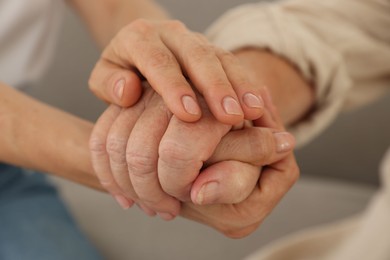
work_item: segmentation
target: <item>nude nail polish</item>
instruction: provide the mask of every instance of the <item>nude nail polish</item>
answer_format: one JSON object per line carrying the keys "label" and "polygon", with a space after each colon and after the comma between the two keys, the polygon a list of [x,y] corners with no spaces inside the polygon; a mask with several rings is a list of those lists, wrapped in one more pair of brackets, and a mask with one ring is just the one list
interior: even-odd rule
{"label": "nude nail polish", "polygon": [[243,100],[246,105],[251,108],[260,108],[264,107],[264,103],[262,99],[259,97],[251,93],[247,93],[243,96]]}
{"label": "nude nail polish", "polygon": [[182,101],[184,108],[187,112],[188,113],[194,115],[199,115],[200,113],[200,109],[197,103],[193,97],[186,95],[182,97]]}
{"label": "nude nail polish", "polygon": [[241,108],[239,103],[233,98],[229,96],[228,96],[224,98],[222,102],[222,105],[226,113],[230,115],[243,115],[243,112]]}
{"label": "nude nail polish", "polygon": [[117,81],[114,87],[114,91],[115,95],[119,101],[120,100],[121,100],[123,95],[125,83],[125,80],[123,79],[121,79]]}

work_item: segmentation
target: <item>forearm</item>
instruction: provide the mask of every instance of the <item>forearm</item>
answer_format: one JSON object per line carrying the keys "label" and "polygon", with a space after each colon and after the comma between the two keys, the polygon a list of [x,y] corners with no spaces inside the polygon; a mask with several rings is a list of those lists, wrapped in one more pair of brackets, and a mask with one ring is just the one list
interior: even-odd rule
{"label": "forearm", "polygon": [[0,84],[0,161],[53,174],[96,189],[101,189],[92,169],[88,147],[89,136],[92,129],[92,124],[83,120],[32,99],[7,86]]}
{"label": "forearm", "polygon": [[247,74],[251,83],[258,87],[267,86],[271,93],[274,103],[277,107],[281,115],[283,121],[286,126],[292,125],[302,119],[310,112],[315,100],[314,90],[295,67],[284,59],[266,50],[252,48],[242,49],[235,52],[248,74]]}
{"label": "forearm", "polygon": [[151,19],[154,20],[166,19],[170,16],[165,11],[165,10],[152,0],[102,0],[98,1],[92,0],[68,0],[81,17],[84,20],[93,36],[101,47],[106,46],[112,38],[122,27],[139,18]]}
{"label": "forearm", "polygon": [[[291,62],[311,84],[315,90],[315,103],[311,112],[309,120],[302,121],[288,129],[295,134],[299,146],[308,142],[324,130],[335,118],[342,108],[371,100],[375,96],[379,96],[388,85],[388,79],[386,75],[388,60],[388,48],[384,43],[389,40],[386,37],[390,21],[388,14],[389,4],[383,1],[348,0],[343,1],[333,0],[326,1],[304,0],[272,2],[242,5],[227,13],[216,21],[208,30],[207,35],[212,42],[218,46],[231,51],[249,47],[268,50]],[[303,99],[297,99],[295,91],[288,99],[292,102],[300,103]],[[291,83],[287,81],[284,87],[288,87]],[[280,93],[273,96],[276,101]],[[350,91],[351,87],[355,87],[354,91]],[[361,16],[368,17],[362,20]],[[276,87],[268,84],[271,88]]]}

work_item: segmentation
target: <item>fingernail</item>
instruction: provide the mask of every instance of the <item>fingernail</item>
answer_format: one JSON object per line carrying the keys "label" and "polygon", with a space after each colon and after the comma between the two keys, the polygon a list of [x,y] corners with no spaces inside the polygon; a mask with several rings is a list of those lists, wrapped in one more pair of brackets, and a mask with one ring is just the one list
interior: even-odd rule
{"label": "fingernail", "polygon": [[123,79],[121,79],[117,81],[114,87],[114,92],[116,96],[119,99],[117,100],[121,100],[123,95],[125,83],[125,80]]}
{"label": "fingernail", "polygon": [[172,220],[176,217],[175,216],[169,213],[158,213],[158,214],[163,220],[168,221]]}
{"label": "fingernail", "polygon": [[114,197],[115,199],[122,208],[122,209],[126,210],[130,208],[132,206],[133,202],[131,202],[123,196],[121,195],[115,195]]}
{"label": "fingernail", "polygon": [[241,109],[240,104],[233,98],[229,96],[228,96],[224,98],[222,104],[224,109],[227,114],[234,115],[243,115],[243,113]]}
{"label": "fingernail", "polygon": [[212,181],[214,182],[211,182],[204,184],[198,193],[197,196],[196,200],[197,204],[202,205],[207,203],[208,204],[214,202],[217,196],[217,193],[219,184],[220,183]]}
{"label": "fingernail", "polygon": [[197,103],[193,97],[187,95],[182,97],[182,102],[185,109],[189,114],[198,115],[200,114],[200,109]]}
{"label": "fingernail", "polygon": [[144,205],[139,203],[140,204],[137,204],[140,209],[147,215],[151,217],[155,216],[156,214],[156,212],[155,212]]}
{"label": "fingernail", "polygon": [[276,142],[276,151],[279,153],[290,151],[292,150],[295,144],[295,138],[290,133],[286,132],[277,132],[279,133],[274,133],[274,135]]}
{"label": "fingernail", "polygon": [[247,93],[243,96],[243,100],[246,105],[251,108],[260,108],[264,107],[264,103],[262,99],[259,97],[251,93]]}

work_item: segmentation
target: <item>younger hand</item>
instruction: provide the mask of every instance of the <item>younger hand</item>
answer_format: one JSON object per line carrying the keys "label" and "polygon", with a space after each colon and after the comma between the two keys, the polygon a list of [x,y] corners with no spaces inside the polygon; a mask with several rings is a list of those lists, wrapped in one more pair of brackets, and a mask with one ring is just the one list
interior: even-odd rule
{"label": "younger hand", "polygon": [[102,54],[91,75],[89,82],[91,89],[99,98],[126,108],[136,103],[142,94],[141,78],[145,78],[155,91],[162,96],[170,111],[181,120],[188,122],[193,122],[200,119],[202,113],[199,102],[189,82],[201,93],[213,115],[222,123],[233,125],[241,122],[245,119],[252,120],[260,117],[263,111],[263,102],[257,88],[249,83],[246,77],[246,73],[235,56],[230,53],[210,44],[204,36],[189,30],[179,21],[151,21],[140,19],[123,28],[114,38]]}

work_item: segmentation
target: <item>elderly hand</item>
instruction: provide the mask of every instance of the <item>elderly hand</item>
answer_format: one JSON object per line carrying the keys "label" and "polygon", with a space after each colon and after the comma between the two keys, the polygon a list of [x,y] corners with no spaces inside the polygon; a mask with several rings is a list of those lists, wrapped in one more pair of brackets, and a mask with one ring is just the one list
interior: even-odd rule
{"label": "elderly hand", "polygon": [[[257,182],[260,172],[259,166],[269,164],[280,160],[285,157],[293,147],[292,138],[288,133],[275,133],[281,131],[269,128],[252,128],[229,132],[231,127],[220,123],[209,113],[203,104],[203,118],[196,123],[185,123],[171,115],[160,96],[149,88],[139,103],[129,109],[122,109],[116,106],[110,106],[98,121],[91,137],[91,149],[94,168],[103,186],[127,209],[134,200],[148,215],[153,215],[157,212],[163,218],[169,220],[179,214],[180,204],[177,199],[188,201],[192,195],[192,201],[196,204],[223,203],[238,203],[245,199],[252,191]],[[197,217],[197,208],[192,206],[186,207],[195,213],[188,216],[207,223],[204,219]],[[203,166],[211,165],[204,169],[199,177],[199,172]],[[264,117],[265,127],[269,124],[269,120]],[[203,186],[211,183],[218,185],[206,185],[209,187],[202,190]],[[218,228],[213,222],[211,225]]]}
{"label": "elderly hand", "polygon": [[[299,177],[299,169],[292,152],[286,153],[292,146],[291,136],[283,131],[283,126],[279,115],[272,103],[267,90],[264,97],[266,111],[263,117],[256,121],[257,126],[268,126],[276,131],[268,132],[269,128],[254,127],[236,131],[229,132],[221,142],[208,162],[213,164],[202,172],[192,186],[191,195],[195,198],[205,183],[213,183],[219,176],[220,185],[217,186],[220,192],[210,189],[202,196],[208,205],[197,205],[191,202],[183,203],[181,212],[182,216],[207,225],[216,229],[231,238],[240,238],[248,235],[257,229],[257,228],[270,213]],[[243,183],[245,195],[245,199],[238,199],[237,203],[232,203],[211,199],[219,195],[228,196],[229,190],[233,190],[232,198],[240,195],[239,183]],[[249,182],[254,180],[247,177],[251,174],[256,175],[256,171],[261,176],[248,194]],[[259,166],[264,166],[260,173]],[[225,145],[226,141],[230,145]]]}
{"label": "elderly hand", "polygon": [[245,119],[252,120],[260,117],[263,111],[263,103],[259,90],[248,82],[245,71],[240,65],[236,57],[231,53],[218,48],[212,45],[200,34],[190,31],[181,23],[177,21],[151,21],[140,19],[123,28],[105,49],[93,71],[89,81],[91,90],[100,98],[123,107],[134,105],[140,97],[142,92],[141,77],[145,78],[155,91],[162,96],[170,111],[181,120],[188,122],[193,122],[200,119],[202,111],[199,102],[189,82],[202,94],[211,112],[220,122],[231,125],[240,123]]}

